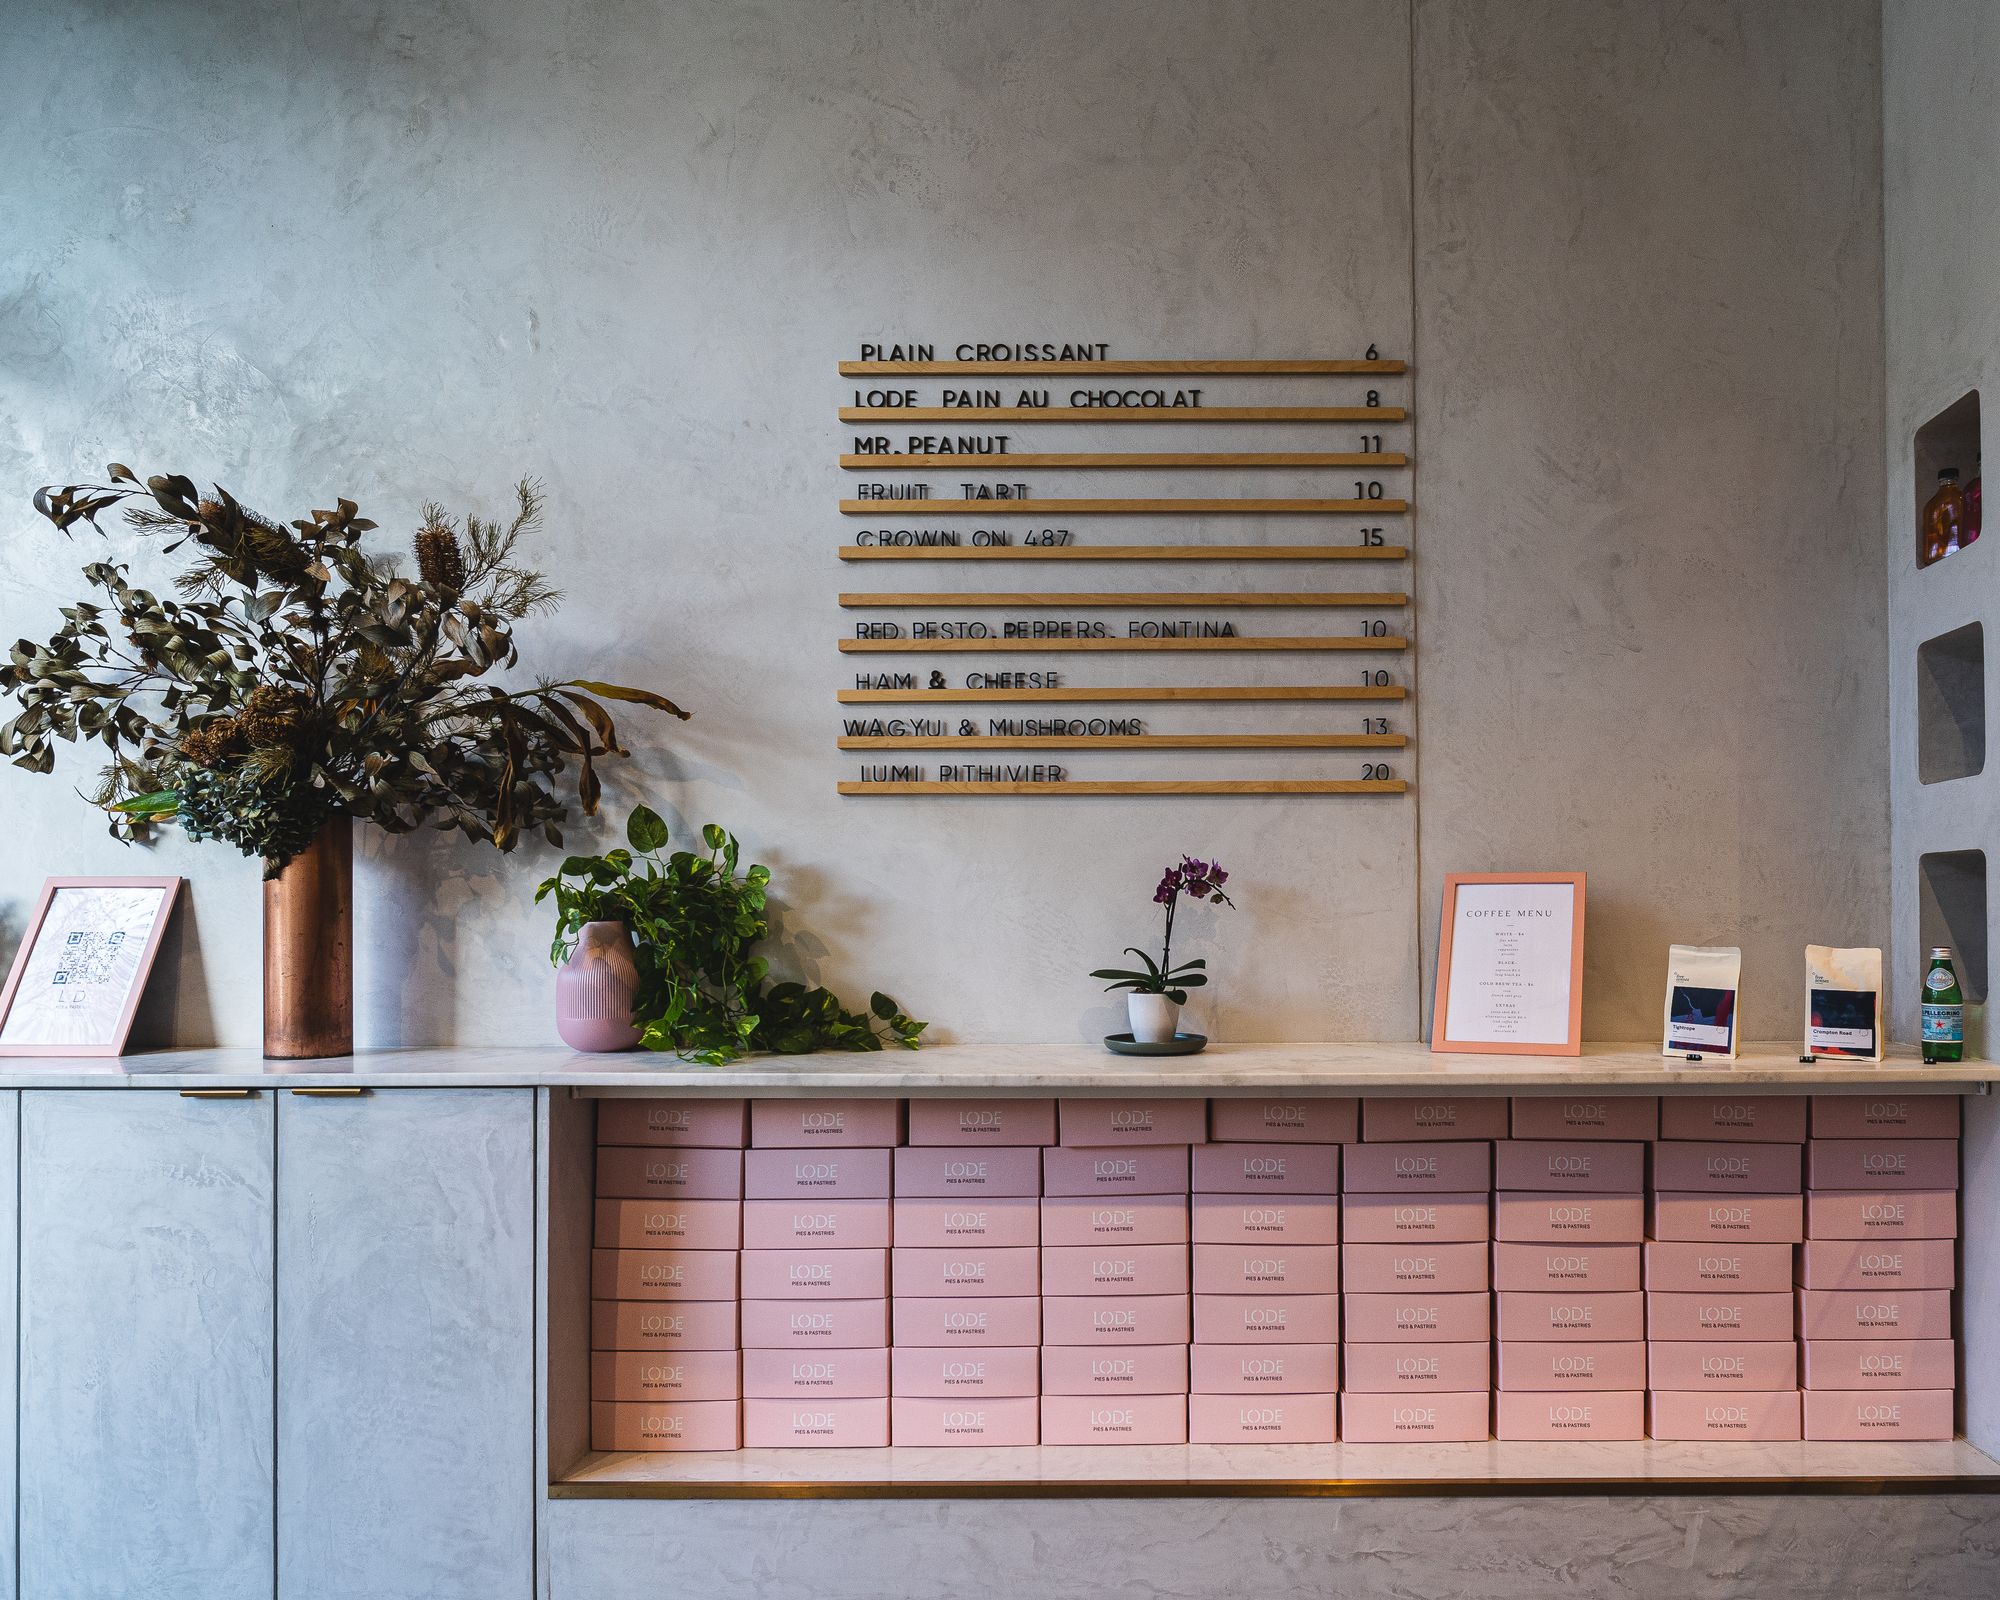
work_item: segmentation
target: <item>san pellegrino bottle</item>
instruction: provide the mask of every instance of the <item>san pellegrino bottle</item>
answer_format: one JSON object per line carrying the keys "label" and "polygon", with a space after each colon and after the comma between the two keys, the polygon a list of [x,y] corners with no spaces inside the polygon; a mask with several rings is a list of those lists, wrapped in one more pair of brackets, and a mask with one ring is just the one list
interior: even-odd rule
{"label": "san pellegrino bottle", "polygon": [[1921,1004],[1921,1046],[1925,1062],[1955,1062],[1963,1059],[1963,998],[1949,947],[1935,947],[1931,952]]}

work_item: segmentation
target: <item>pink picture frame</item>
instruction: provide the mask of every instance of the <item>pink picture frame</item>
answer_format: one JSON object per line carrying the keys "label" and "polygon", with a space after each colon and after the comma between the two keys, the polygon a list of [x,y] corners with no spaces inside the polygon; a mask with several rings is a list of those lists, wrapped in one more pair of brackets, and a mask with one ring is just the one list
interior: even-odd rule
{"label": "pink picture frame", "polygon": [[[123,1055],[153,965],[184,880],[172,877],[51,877],[46,879],[0,994],[0,1057],[114,1057]],[[60,1031],[89,1034],[82,1039],[49,1039],[45,1028],[35,1037],[8,1039],[28,974],[56,959],[41,943],[65,891],[80,894],[98,891],[107,919],[120,925],[91,930],[93,906],[79,906],[80,925],[63,936],[78,955],[50,977],[57,986],[78,977],[102,991],[75,1012]],[[136,925],[145,913],[144,891],[158,891],[159,898],[142,935]],[[112,902],[119,890],[138,892],[119,907]]]}
{"label": "pink picture frame", "polygon": [[[1586,892],[1585,872],[1554,873],[1511,872],[1507,873],[1449,873],[1444,882],[1430,1049],[1436,1052],[1486,1054],[1580,1056]],[[1573,887],[1566,1040],[1561,1043],[1448,1037],[1450,987],[1459,891],[1465,885],[1545,885],[1566,884]]]}

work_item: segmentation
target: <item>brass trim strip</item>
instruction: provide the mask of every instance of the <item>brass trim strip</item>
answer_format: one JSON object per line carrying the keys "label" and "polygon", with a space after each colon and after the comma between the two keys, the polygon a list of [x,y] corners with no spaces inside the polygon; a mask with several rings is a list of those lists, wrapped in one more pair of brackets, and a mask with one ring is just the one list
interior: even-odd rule
{"label": "brass trim strip", "polygon": [[253,1097],[256,1091],[246,1088],[215,1088],[213,1089],[182,1089],[178,1091],[180,1096],[186,1098],[219,1100],[228,1099],[245,1099]]}
{"label": "brass trim strip", "polygon": [[318,1087],[292,1087],[289,1092],[296,1096],[309,1097],[359,1097],[368,1092],[365,1086],[336,1086]]}

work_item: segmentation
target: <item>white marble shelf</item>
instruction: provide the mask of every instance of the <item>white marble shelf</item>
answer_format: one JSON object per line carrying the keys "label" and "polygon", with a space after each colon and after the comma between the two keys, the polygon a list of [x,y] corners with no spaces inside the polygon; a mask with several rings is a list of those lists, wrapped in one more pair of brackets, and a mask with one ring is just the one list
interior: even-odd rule
{"label": "white marble shelf", "polygon": [[1824,1058],[1801,1064],[1795,1044],[1748,1045],[1735,1063],[1690,1062],[1642,1045],[1591,1044],[1579,1058],[1434,1053],[1421,1043],[1218,1044],[1195,1057],[1127,1058],[1087,1044],[939,1045],[917,1052],[835,1053],[756,1058],[714,1069],[641,1053],[604,1056],[546,1047],[387,1049],[310,1062],[269,1062],[251,1050],[178,1050],[107,1059],[0,1058],[0,1087],[209,1088],[511,1086],[569,1087],[588,1094],[764,1095],[865,1094],[1045,1095],[1057,1092],[1187,1096],[1268,1090],[1331,1093],[1561,1093],[1584,1089],[1653,1094],[1761,1089],[1800,1092],[1816,1087],[1903,1092],[1990,1093],[2000,1066],[1983,1060],[1928,1067],[1907,1050],[1880,1064]]}
{"label": "white marble shelf", "polygon": [[549,1487],[555,1498],[872,1498],[1038,1496],[1324,1496],[1494,1494],[1917,1492],[2000,1493],[2000,1463],[1963,1440],[1934,1443],[1682,1443],[1648,1440],[1627,1442],[1060,1447],[989,1449],[892,1448],[829,1450],[750,1450],[710,1453],[592,1453]]}

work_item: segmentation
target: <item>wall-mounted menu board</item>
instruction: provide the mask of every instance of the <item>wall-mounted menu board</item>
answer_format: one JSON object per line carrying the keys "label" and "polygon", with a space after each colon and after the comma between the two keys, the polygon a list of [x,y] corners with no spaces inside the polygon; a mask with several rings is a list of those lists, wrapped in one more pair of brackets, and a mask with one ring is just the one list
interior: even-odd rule
{"label": "wall-mounted menu board", "polygon": [[[966,586],[844,588],[837,600],[849,623],[838,649],[850,659],[838,747],[856,760],[838,787],[843,795],[1392,795],[1408,789],[1395,761],[1410,736],[1398,723],[1409,695],[1408,490],[1394,494],[1377,473],[1414,473],[1400,394],[1407,364],[1377,354],[1337,359],[1124,359],[1100,343],[862,345],[860,359],[842,362],[843,471],[857,475],[837,509],[853,530],[838,555],[864,571],[960,572],[973,563]],[[1137,751],[1186,753],[1189,771],[1172,777],[1120,775]],[[1257,751],[1302,754],[1323,772],[1256,776]],[[1225,703],[1245,709],[1225,730],[1176,724],[1174,714]],[[1114,422],[1131,449],[1064,448],[1067,436]],[[1090,670],[1092,661],[1140,656],[1148,683]],[[1177,441],[1220,423],[1230,448],[1180,448]],[[1209,488],[1283,473],[1287,493]],[[1118,495],[1105,474],[1148,473],[1146,494]],[[1251,538],[1203,536],[1204,525],[1283,530]],[[1245,670],[1244,661],[1286,663],[1287,682]],[[1128,581],[1150,567],[1169,581],[1151,590]],[[1312,581],[1336,561],[1348,583]],[[1116,576],[1096,587],[1085,574],[1100,563]]]}

